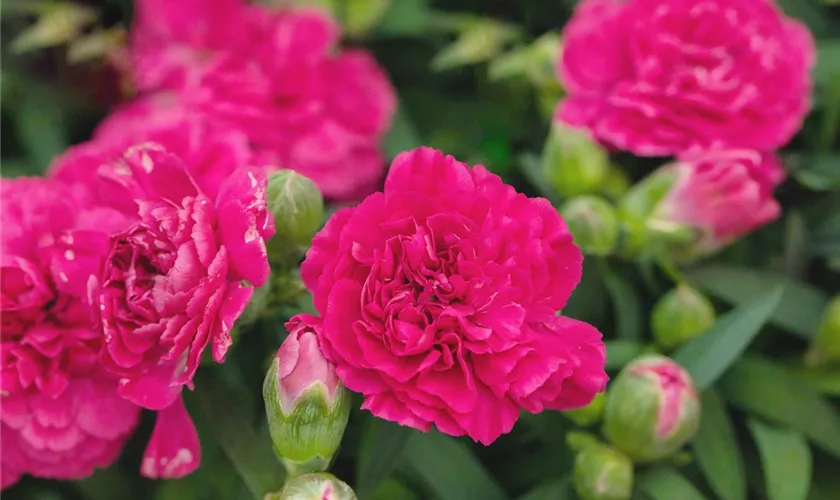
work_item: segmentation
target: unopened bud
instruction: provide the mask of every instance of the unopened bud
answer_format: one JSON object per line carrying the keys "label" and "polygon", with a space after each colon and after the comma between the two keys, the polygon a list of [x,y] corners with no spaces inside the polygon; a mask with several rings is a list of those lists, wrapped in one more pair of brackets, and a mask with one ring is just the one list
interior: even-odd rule
{"label": "unopened bud", "polygon": [[319,347],[317,330],[320,326],[320,319],[314,316],[301,314],[293,318],[285,325],[290,333],[280,348],[267,373],[263,387],[263,393],[270,432],[275,450],[292,475],[325,470],[339,447],[350,414],[350,395],[337,377],[334,366],[325,359]]}
{"label": "unopened bud", "polygon": [[682,283],[664,295],[655,305],[651,317],[651,325],[653,337],[660,346],[666,349],[675,348],[702,334],[715,323],[716,317],[715,309],[709,300],[700,292],[687,284]]}
{"label": "unopened bud", "polygon": [[691,439],[698,430],[700,415],[700,404],[697,392],[689,374],[673,360],[661,355],[645,355],[627,365],[615,379],[607,391],[603,430],[606,437],[615,447],[637,462],[651,462],[672,454]]}
{"label": "unopened bud", "polygon": [[603,256],[610,255],[616,247],[619,233],[619,225],[616,212],[612,205],[603,199],[595,196],[580,196],[571,199],[563,205],[560,211],[574,237],[575,242],[584,254],[589,254]]}
{"label": "unopened bud", "polygon": [[604,180],[601,190],[604,196],[610,200],[618,200],[627,192],[630,186],[630,181],[626,173],[613,165],[610,165]]}
{"label": "unopened bud", "polygon": [[592,139],[590,134],[584,130],[571,127],[560,122],[555,122],[545,145],[542,158],[544,176],[556,191],[564,197],[570,197],[597,192],[601,186],[607,174],[609,163],[608,155],[604,149]]}
{"label": "unopened bud", "polygon": [[579,497],[583,500],[627,500],[631,498],[633,483],[633,464],[628,457],[610,447],[600,443],[594,443],[583,448],[577,453],[573,470],[573,485]]}
{"label": "unopened bud", "polygon": [[323,224],[324,216],[324,204],[322,195],[314,183],[307,178],[294,171],[281,169],[274,172],[269,176],[266,192],[268,208],[274,217],[276,234],[267,244],[269,255],[275,261],[285,261],[290,254],[300,253],[311,244],[311,240]]}
{"label": "unopened bud", "polygon": [[823,313],[820,325],[805,357],[805,362],[810,366],[818,366],[833,361],[840,361],[840,296],[836,296],[828,304]]}
{"label": "unopened bud", "polygon": [[598,393],[594,398],[590,404],[580,408],[572,410],[564,411],[563,414],[573,422],[579,426],[584,427],[588,427],[598,422],[601,418],[603,414],[605,402],[604,393]]}
{"label": "unopened bud", "polygon": [[311,473],[291,478],[280,492],[267,495],[264,500],[356,500],[356,495],[348,485],[329,473]]}

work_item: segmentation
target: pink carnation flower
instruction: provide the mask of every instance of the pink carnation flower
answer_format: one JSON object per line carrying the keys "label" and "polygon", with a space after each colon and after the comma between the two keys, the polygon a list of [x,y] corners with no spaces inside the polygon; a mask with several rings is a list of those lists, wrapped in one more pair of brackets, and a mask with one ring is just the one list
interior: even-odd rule
{"label": "pink carnation flower", "polygon": [[0,411],[0,487],[4,488],[14,483],[24,474],[57,479],[73,479],[89,476],[97,467],[107,467],[118,457],[126,440],[138,422],[139,408],[117,395],[117,379],[98,367],[97,358],[103,338],[94,328],[84,299],[87,277],[94,272],[107,249],[107,232],[124,221],[119,213],[106,209],[90,209],[83,203],[87,198],[83,191],[42,179],[4,180],[0,181],[0,207],[2,211],[2,255],[0,259],[0,313],[2,320],[0,339],[0,390],[3,396]]}
{"label": "pink carnation flower", "polygon": [[433,424],[444,433],[456,436],[467,435],[487,445],[511,430],[522,408],[535,413],[547,409],[569,409],[587,404],[606,385],[605,350],[600,335],[592,326],[557,315],[581,278],[582,257],[562,219],[546,199],[529,199],[480,166],[472,168],[428,147],[399,155],[392,164],[383,193],[372,194],[356,207],[337,211],[314,240],[300,271],[324,320],[320,334],[325,356],[336,365],[336,372],[349,389],[364,394],[364,407],[379,417],[425,431]]}
{"label": "pink carnation flower", "polygon": [[236,170],[218,186],[218,193],[212,197],[198,187],[180,159],[152,143],[131,148],[120,162],[99,171],[109,183],[108,197],[135,219],[126,229],[111,236],[107,256],[90,291],[106,339],[101,360],[106,369],[120,376],[118,394],[147,409],[161,410],[143,465],[144,476],[171,477],[190,473],[198,464],[198,440],[180,397],[184,385],[190,386],[204,350],[210,344],[214,361],[222,362],[231,343],[230,329],[247,304],[255,287],[265,283],[269,273],[265,242],[274,232],[273,221],[266,211],[265,178],[260,172],[245,168]]}
{"label": "pink carnation flower", "polygon": [[588,127],[602,143],[643,156],[665,156],[678,154],[693,148],[745,148],[771,152],[789,141],[799,128],[810,107],[811,80],[809,75],[815,60],[814,40],[802,24],[784,16],[771,0],[583,0],[564,30],[564,46],[557,70],[569,95],[558,106],[556,117],[572,125]]}
{"label": "pink carnation flower", "polygon": [[663,173],[674,176],[674,185],[657,206],[653,215],[654,225],[684,227],[694,229],[699,234],[694,250],[702,254],[710,253],[778,218],[781,212],[780,205],[773,197],[773,189],[784,176],[777,159],[773,156],[763,156],[757,152],[746,150],[697,152],[686,154],[677,162],[664,168]]}
{"label": "pink carnation flower", "polygon": [[133,29],[131,51],[136,85],[143,91],[173,90],[180,92],[186,105],[209,120],[242,131],[265,163],[296,170],[314,180],[327,197],[350,199],[366,195],[375,189],[383,174],[384,162],[379,152],[379,141],[389,124],[396,107],[395,94],[384,72],[367,52],[359,50],[337,50],[338,28],[332,20],[317,10],[270,10],[263,6],[249,5],[242,0],[223,0],[218,2],[143,0],[137,2],[137,19]]}

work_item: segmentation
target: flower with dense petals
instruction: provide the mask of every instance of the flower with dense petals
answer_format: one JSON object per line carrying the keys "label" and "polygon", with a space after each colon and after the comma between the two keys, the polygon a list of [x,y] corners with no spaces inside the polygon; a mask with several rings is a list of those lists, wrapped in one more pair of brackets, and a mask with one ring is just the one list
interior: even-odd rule
{"label": "flower with dense petals", "polygon": [[684,155],[675,163],[667,166],[653,175],[673,175],[673,185],[657,205],[653,213],[652,224],[658,227],[687,227],[697,234],[697,240],[692,243],[694,253],[701,254],[712,253],[735,240],[778,218],[781,212],[780,205],[773,197],[773,190],[784,175],[776,157],[762,155],[750,150],[696,152]]}
{"label": "flower with dense petals", "polygon": [[800,22],[785,17],[771,0],[583,0],[564,29],[564,46],[558,66],[559,77],[569,94],[558,106],[556,117],[572,125],[588,127],[602,143],[643,156],[673,156],[694,148],[745,148],[771,152],[788,142],[799,129],[810,107],[811,80],[809,75],[815,60],[814,40]]}
{"label": "flower with dense petals", "polygon": [[582,256],[560,215],[547,200],[526,198],[481,166],[472,168],[431,148],[421,148],[399,155],[392,164],[383,193],[372,194],[356,207],[337,211],[314,240],[301,269],[302,278],[313,295],[315,305],[322,316],[321,347],[348,389],[364,394],[364,407],[379,417],[426,431],[433,423],[440,431],[455,436],[466,435],[487,445],[512,428],[522,408],[535,413],[547,409],[566,410],[587,404],[606,386],[605,351],[600,334],[592,326],[555,314],[563,307],[582,276]]}
{"label": "flower with dense petals", "polygon": [[[178,407],[183,386],[190,386],[206,346],[210,345],[214,361],[223,362],[231,341],[230,330],[252,296],[253,288],[266,282],[269,271],[265,242],[274,232],[272,217],[268,216],[265,198],[265,177],[258,171],[246,168],[237,169],[219,184],[215,197],[201,190],[180,159],[153,143],[130,148],[118,163],[100,168],[100,175],[108,184],[112,199],[131,200],[119,206],[135,219],[126,229],[111,235],[107,256],[89,291],[106,340],[101,359],[105,368],[120,376],[118,394],[147,409],[161,410],[143,465],[143,474],[167,476],[187,474],[198,465],[197,439],[186,411]],[[169,434],[181,436],[182,443],[165,438]],[[179,467],[171,465],[177,459]]]}
{"label": "flower with dense petals", "polygon": [[117,380],[99,367],[96,361],[103,340],[92,323],[85,300],[86,279],[93,273],[107,250],[107,232],[126,220],[117,212],[107,209],[91,209],[85,205],[86,193],[73,187],[41,179],[0,180],[0,206],[2,210],[2,255],[0,259],[0,313],[2,320],[0,339],[0,449],[1,487],[6,488],[24,474],[47,478],[70,479],[89,476],[97,467],[107,467],[118,457],[126,440],[138,423],[139,408],[117,395]]}
{"label": "flower with dense petals", "polygon": [[264,6],[249,5],[242,0],[198,1],[140,0],[137,4],[137,12],[130,49],[135,85],[144,92],[169,90],[178,92],[189,109],[211,121],[243,132],[264,163],[296,170],[315,181],[326,196],[339,199],[353,199],[371,193],[382,179],[384,163],[379,151],[379,141],[389,124],[396,107],[395,94],[384,72],[367,52],[356,50],[335,51],[339,29],[329,17],[317,10],[271,10]]}

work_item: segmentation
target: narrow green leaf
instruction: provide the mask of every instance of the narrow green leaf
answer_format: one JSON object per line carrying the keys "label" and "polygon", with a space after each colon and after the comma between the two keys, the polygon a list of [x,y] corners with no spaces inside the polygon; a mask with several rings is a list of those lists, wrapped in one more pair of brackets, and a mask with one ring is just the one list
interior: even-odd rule
{"label": "narrow green leaf", "polygon": [[607,289],[611,297],[615,311],[615,329],[618,337],[627,340],[641,340],[643,331],[644,319],[642,315],[642,308],[637,291],[633,289],[629,282],[610,268],[606,261],[600,260],[600,269]]}
{"label": "narrow green leaf", "polygon": [[812,337],[817,328],[821,314],[828,301],[826,294],[814,286],[792,279],[778,273],[755,270],[743,267],[723,265],[710,265],[688,271],[685,275],[694,283],[718,298],[737,305],[750,301],[778,286],[784,286],[782,300],[770,318],[772,323],[804,339]]}
{"label": "narrow green leaf", "polygon": [[714,492],[723,500],[746,500],[747,489],[743,462],[733,425],[727,413],[724,401],[716,391],[711,389],[702,393],[702,411],[699,430],[692,442],[695,458],[700,469]]}
{"label": "narrow green leaf", "polygon": [[840,188],[840,155],[829,153],[823,154],[813,154],[793,157],[788,163],[792,174],[801,184],[810,189],[819,191],[834,190]]}
{"label": "narrow green leaf", "polygon": [[573,500],[577,498],[572,486],[571,478],[567,476],[563,478],[545,483],[536,487],[525,494],[518,498],[518,500]]}
{"label": "narrow green leaf", "polygon": [[413,432],[412,428],[404,426],[377,418],[371,418],[367,423],[364,433],[357,466],[357,473],[356,492],[360,497],[365,498],[385,479],[389,476],[395,467],[401,454]]}
{"label": "narrow green leaf", "polygon": [[45,171],[53,158],[66,149],[69,144],[63,125],[62,107],[55,100],[44,92],[36,92],[20,103],[14,110],[15,123],[18,136],[31,164],[37,167],[40,172]]}
{"label": "narrow green leaf", "polygon": [[[814,79],[817,84],[822,86],[831,84],[833,79],[840,71],[840,38],[831,38],[833,39],[820,40],[817,46],[817,53],[816,66],[813,72]],[[788,0],[792,2],[798,0]],[[806,3],[800,1],[797,3]]]}
{"label": "narrow green leaf", "polygon": [[410,439],[404,453],[407,464],[435,495],[439,500],[504,500],[508,498],[506,494],[471,452],[463,443],[434,431],[424,434],[415,433]]}
{"label": "narrow green leaf", "polygon": [[702,335],[682,347],[674,354],[673,359],[682,365],[692,376],[697,387],[701,390],[709,388],[743,352],[779,304],[782,297],[782,289],[778,287],[720,317],[716,323]]}
{"label": "narrow green leaf", "polygon": [[695,486],[677,471],[671,467],[665,466],[657,466],[641,474],[637,479],[640,489],[648,495],[654,500],[706,500],[704,496],[697,490]]}
{"label": "narrow green leaf", "polygon": [[397,110],[392,121],[391,127],[384,139],[384,149],[388,157],[392,158],[403,152],[422,146],[423,144],[413,123],[404,107],[400,106]]}
{"label": "narrow green leaf", "polygon": [[378,24],[373,31],[375,35],[386,37],[413,36],[423,35],[430,27],[431,13],[426,0],[400,0],[390,2],[389,8],[385,11]]}
{"label": "narrow green leaf", "polygon": [[548,182],[545,178],[543,173],[541,160],[539,155],[532,153],[523,153],[519,158],[520,170],[529,182],[537,191],[539,195],[551,201],[553,204],[558,205],[563,198],[553,191]]}
{"label": "narrow green leaf", "polygon": [[607,358],[606,369],[611,370],[619,370],[642,353],[645,349],[645,345],[638,341],[626,340],[610,340],[605,342],[607,349]]}
{"label": "narrow green leaf", "polygon": [[812,459],[809,446],[801,434],[793,431],[765,424],[755,419],[748,419],[748,426],[756,442],[761,458],[767,493],[769,500],[806,500],[810,489],[812,473]]}
{"label": "narrow green leaf", "polygon": [[223,377],[214,375],[213,370],[206,369],[199,373],[195,392],[204,410],[208,421],[215,433],[217,440],[253,496],[260,500],[268,493],[279,491],[283,486],[286,475],[285,469],[275,455],[272,446],[272,441],[265,426],[261,426],[258,432],[251,426],[249,417],[241,411],[243,407],[237,393],[225,381]]}
{"label": "narrow green leaf", "polygon": [[733,404],[749,412],[760,416],[772,422],[788,426],[809,438],[815,445],[836,457],[840,458],[840,416],[830,403],[815,390],[804,384],[800,380],[772,362],[758,358],[745,358],[738,361],[721,380],[719,387],[725,398]]}

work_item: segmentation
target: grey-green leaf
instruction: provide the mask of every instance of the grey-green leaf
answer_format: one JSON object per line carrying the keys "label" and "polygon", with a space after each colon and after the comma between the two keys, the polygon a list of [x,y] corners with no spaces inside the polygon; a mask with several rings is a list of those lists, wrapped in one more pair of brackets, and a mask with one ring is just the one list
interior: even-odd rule
{"label": "grey-green leaf", "polygon": [[770,361],[758,358],[745,358],[738,361],[722,379],[719,387],[724,397],[733,404],[747,411],[800,432],[811,440],[817,446],[834,456],[840,458],[840,416],[835,408],[815,390]]}
{"label": "grey-green leaf", "polygon": [[806,500],[810,489],[812,473],[812,459],[810,449],[806,441],[802,435],[789,429],[772,426],[755,419],[749,419],[748,426],[756,442],[761,458],[768,500]]}
{"label": "grey-green leaf", "polygon": [[673,359],[682,365],[691,375],[697,387],[701,390],[709,388],[743,352],[779,304],[782,296],[782,289],[778,287],[720,317],[716,323],[705,333],[682,347],[674,354]]}
{"label": "grey-green leaf", "polygon": [[610,340],[605,342],[607,349],[607,356],[606,369],[611,370],[619,370],[639,355],[645,350],[645,345],[638,341],[628,340]]}
{"label": "grey-green leaf", "polygon": [[572,487],[572,483],[570,477],[565,477],[560,479],[542,484],[529,491],[525,494],[518,498],[518,500],[573,500],[577,498]]}
{"label": "grey-green leaf", "polygon": [[433,431],[428,433],[412,435],[404,452],[404,456],[408,466],[439,500],[505,500],[509,497],[464,444],[454,439]]}
{"label": "grey-green leaf", "polygon": [[785,286],[781,302],[769,319],[772,323],[805,339],[810,338],[816,331],[821,313],[828,301],[827,295],[817,288],[776,273],[735,266],[721,265],[710,265],[689,271],[685,274],[697,285],[719,298],[734,304],[741,304],[754,298],[777,286]]}
{"label": "grey-green leaf", "polygon": [[642,336],[644,320],[641,313],[641,306],[638,293],[626,279],[609,267],[607,261],[599,260],[600,269],[607,289],[611,297],[615,313],[616,331],[619,338],[629,340],[640,340]]}
{"label": "grey-green leaf", "polygon": [[747,491],[743,461],[732,423],[727,413],[724,401],[715,390],[711,389],[702,393],[702,411],[699,431],[691,443],[697,464],[714,492],[723,500],[742,500],[746,498]]}
{"label": "grey-green leaf", "polygon": [[639,488],[654,500],[706,500],[704,496],[697,490],[695,486],[677,471],[671,467],[667,466],[658,466],[640,475],[637,480]]}

